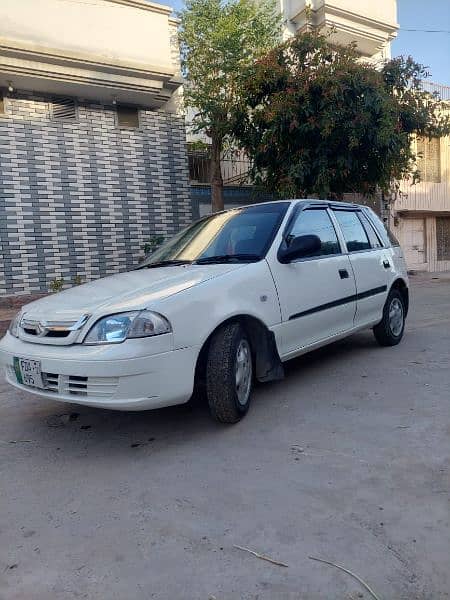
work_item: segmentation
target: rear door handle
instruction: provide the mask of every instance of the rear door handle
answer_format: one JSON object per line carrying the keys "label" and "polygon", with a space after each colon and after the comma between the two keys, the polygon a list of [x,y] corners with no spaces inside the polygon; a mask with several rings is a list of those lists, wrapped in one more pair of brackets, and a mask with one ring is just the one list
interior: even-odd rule
{"label": "rear door handle", "polygon": [[343,279],[349,278],[349,274],[347,270],[348,269],[340,269],[339,272],[340,278]]}
{"label": "rear door handle", "polygon": [[391,266],[389,261],[388,260],[384,260],[383,263],[384,268],[387,269],[391,267],[389,266]]}

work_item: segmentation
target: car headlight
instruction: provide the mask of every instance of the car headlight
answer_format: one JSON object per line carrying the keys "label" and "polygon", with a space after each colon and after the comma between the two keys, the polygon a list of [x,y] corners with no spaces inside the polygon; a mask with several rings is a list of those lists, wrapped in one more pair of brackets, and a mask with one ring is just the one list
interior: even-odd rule
{"label": "car headlight", "polygon": [[17,338],[19,337],[19,328],[22,317],[22,313],[20,311],[11,321],[8,330],[10,334]]}
{"label": "car headlight", "polygon": [[115,314],[102,318],[95,323],[84,340],[84,344],[95,344],[118,343],[122,342],[127,339],[155,336],[171,332],[171,326],[168,320],[158,313],[146,310],[138,311]]}

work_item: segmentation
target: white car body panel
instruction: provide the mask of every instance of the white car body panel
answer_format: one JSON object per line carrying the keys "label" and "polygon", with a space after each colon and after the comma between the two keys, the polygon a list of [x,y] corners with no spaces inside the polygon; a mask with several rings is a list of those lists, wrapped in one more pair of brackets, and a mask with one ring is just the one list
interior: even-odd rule
{"label": "white car body panel", "polygon": [[[101,346],[76,345],[64,348],[63,357],[61,347],[26,344],[7,333],[2,341],[1,360],[6,366],[6,380],[13,386],[50,399],[82,404],[95,407],[122,410],[143,410],[183,403],[189,400],[193,390],[194,374],[199,348],[192,346],[188,348],[148,354],[149,348],[144,348],[141,340],[127,340],[127,344],[113,344]],[[43,373],[58,373],[58,389],[54,391],[41,390],[17,384],[12,361],[15,356],[40,360]],[[86,395],[70,393],[70,380],[76,377],[87,377]],[[173,345],[170,339],[168,345]]]}
{"label": "white car body panel", "polygon": [[[383,266],[383,262],[387,257],[384,249],[379,250],[370,250],[366,252],[358,252],[351,255],[350,260],[355,279],[357,296],[355,320],[354,326],[369,326],[380,321],[384,304],[393,281],[392,277],[392,273],[387,271]],[[366,297],[363,295],[372,290],[379,290],[379,293],[370,295]]]}
{"label": "white car body panel", "polygon": [[[279,303],[274,283],[266,259],[255,263],[240,264],[237,269],[228,272],[226,277],[208,280],[199,285],[190,288],[183,293],[183,299],[173,296],[152,304],[152,309],[165,315],[172,324],[174,335],[174,343],[176,348],[186,347],[190,345],[202,345],[213,331],[223,322],[238,315],[247,315],[257,319],[263,323],[270,329],[278,324],[281,319]],[[187,307],[190,311],[187,319]]]}
{"label": "white car body panel", "polygon": [[[401,249],[386,243],[384,248],[348,254],[340,229],[336,230],[342,250],[341,254],[305,259],[283,265],[276,257],[291,216],[301,202],[292,200],[265,258],[256,262],[216,264],[192,264],[144,269],[115,275],[55,294],[29,304],[21,310],[26,319],[42,323],[55,322],[73,323],[83,319],[84,324],[65,337],[44,339],[28,334],[21,327],[18,338],[8,333],[0,343],[0,362],[5,368],[7,381],[18,388],[50,399],[121,410],[142,410],[186,402],[192,395],[197,361],[202,347],[214,331],[227,320],[244,316],[254,318],[273,334],[279,357],[283,361],[377,323],[381,318],[384,302],[394,281],[400,278],[408,285],[405,263]],[[107,315],[146,309],[159,313],[171,323],[172,333],[109,344],[87,345],[82,342],[96,321]],[[31,388],[18,382],[14,368],[14,357],[40,361],[46,389]],[[346,270],[349,277],[341,278],[340,270]]]}
{"label": "white car body panel", "polygon": [[62,319],[70,319],[85,313],[92,314],[99,316],[142,309],[163,298],[163,299],[220,276],[230,271],[241,268],[242,264],[186,265],[144,269],[127,272],[107,277],[42,298],[27,305],[22,311],[33,317],[48,319],[49,316],[58,315]]}
{"label": "white car body panel", "polygon": [[[325,257],[319,261],[307,260],[284,264],[274,262],[272,267],[280,301],[282,317],[278,333],[280,356],[291,355],[296,350],[352,329],[356,307],[356,300],[325,310],[315,310],[321,305],[325,305],[341,297],[354,296],[356,290],[349,259],[347,255]],[[339,269],[346,269],[350,275],[348,279],[340,279]]]}

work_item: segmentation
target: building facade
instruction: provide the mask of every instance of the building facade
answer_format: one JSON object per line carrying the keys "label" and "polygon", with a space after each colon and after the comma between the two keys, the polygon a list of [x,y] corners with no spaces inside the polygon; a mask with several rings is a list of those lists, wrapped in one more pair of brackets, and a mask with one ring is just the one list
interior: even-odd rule
{"label": "building facade", "polygon": [[178,110],[181,81],[175,22],[170,16],[171,8],[141,0],[97,0],[93,2],[74,2],[69,0],[1,0],[0,12],[0,295],[33,293],[48,290],[53,282],[63,280],[65,285],[96,278],[136,266],[145,244],[154,236],[168,237],[190,222],[192,213],[189,191],[184,121]]}
{"label": "building facade", "polygon": [[362,57],[375,61],[390,58],[390,43],[396,35],[399,26],[397,22],[397,7],[396,0],[383,0],[360,2],[353,0],[278,0],[281,13],[284,19],[284,36],[288,37],[312,28],[320,30],[323,34],[329,34],[335,43],[343,45],[355,43]]}
{"label": "building facade", "polygon": [[[415,149],[419,156],[417,167],[420,172],[421,181],[413,185],[411,181],[402,182],[400,192],[387,207],[390,226],[402,245],[409,269],[416,271],[443,271],[450,270],[450,137],[430,139],[415,139]],[[439,93],[442,100],[442,110],[450,113],[450,87],[428,84],[428,89]]]}
{"label": "building facade", "polygon": [[[380,199],[373,199],[372,206],[380,212],[402,245],[410,271],[439,271],[450,270],[450,137],[439,139],[415,139],[414,144],[419,157],[417,168],[420,172],[420,182],[415,184],[410,180],[400,182],[400,191],[392,200],[382,203]],[[357,48],[363,58],[375,63],[391,57],[390,45],[398,30],[396,0],[358,3],[353,0],[280,0],[280,7],[285,19],[285,36],[293,35],[313,27],[330,34],[333,40],[340,44],[356,43]],[[442,100],[442,111],[450,111],[450,87],[424,82],[424,88],[428,91],[438,93]]]}

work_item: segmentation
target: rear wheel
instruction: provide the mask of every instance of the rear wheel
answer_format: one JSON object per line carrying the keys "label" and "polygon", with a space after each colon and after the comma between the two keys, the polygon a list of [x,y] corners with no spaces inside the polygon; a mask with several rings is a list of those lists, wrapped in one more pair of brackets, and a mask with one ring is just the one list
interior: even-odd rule
{"label": "rear wheel", "polygon": [[375,337],[379,344],[383,346],[392,346],[398,344],[401,340],[403,336],[405,324],[405,315],[406,313],[404,301],[402,295],[398,289],[392,289],[389,294],[383,310],[383,319],[373,329]]}
{"label": "rear wheel", "polygon": [[252,388],[253,372],[252,354],[249,340],[242,326],[238,323],[230,323],[220,328],[214,335],[210,343],[206,366],[206,393],[211,413],[214,418],[220,422],[227,423],[236,423],[245,415],[249,408]]}

